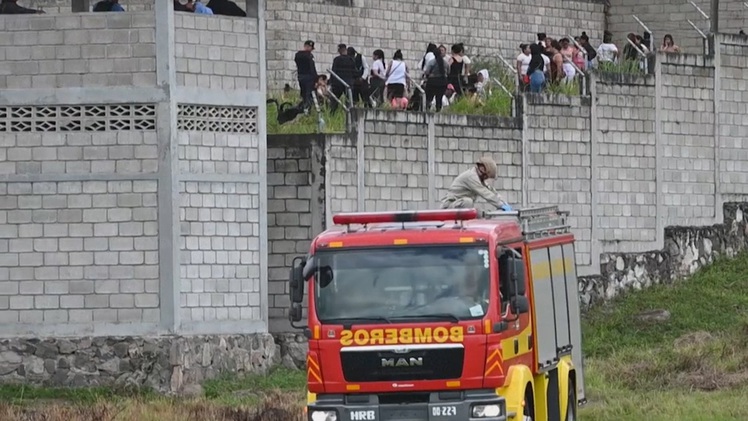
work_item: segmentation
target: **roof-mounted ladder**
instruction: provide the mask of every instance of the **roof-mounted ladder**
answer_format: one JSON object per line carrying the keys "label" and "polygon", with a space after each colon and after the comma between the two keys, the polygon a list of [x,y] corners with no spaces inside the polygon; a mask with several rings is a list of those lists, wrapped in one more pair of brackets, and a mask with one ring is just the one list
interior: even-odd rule
{"label": "roof-mounted ladder", "polygon": [[538,238],[570,233],[570,226],[567,221],[569,215],[569,211],[560,211],[557,205],[522,209],[514,211],[489,211],[483,212],[484,219],[498,219],[502,218],[513,219],[518,221],[524,235],[529,238]]}

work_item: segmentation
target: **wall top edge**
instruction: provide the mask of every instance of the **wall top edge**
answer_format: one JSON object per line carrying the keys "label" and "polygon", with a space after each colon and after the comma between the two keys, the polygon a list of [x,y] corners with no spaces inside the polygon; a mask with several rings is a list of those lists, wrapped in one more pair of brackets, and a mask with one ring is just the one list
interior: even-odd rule
{"label": "wall top edge", "polygon": [[275,147],[292,148],[307,147],[314,143],[323,142],[328,134],[315,133],[311,134],[267,134],[267,144],[269,148]]}
{"label": "wall top edge", "polygon": [[521,128],[521,120],[517,118],[494,115],[464,115],[426,112],[405,112],[394,110],[384,110],[354,109],[354,115],[358,118],[363,115],[367,122],[400,123],[406,123],[426,125],[432,118],[435,125],[443,125],[485,127],[502,127],[512,129]]}

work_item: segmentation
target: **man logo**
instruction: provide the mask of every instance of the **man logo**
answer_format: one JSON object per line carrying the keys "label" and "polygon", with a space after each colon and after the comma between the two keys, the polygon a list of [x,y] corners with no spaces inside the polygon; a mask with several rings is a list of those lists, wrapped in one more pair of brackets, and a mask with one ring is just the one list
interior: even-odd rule
{"label": "man logo", "polygon": [[423,366],[423,361],[422,357],[413,357],[409,358],[381,358],[381,367],[410,367]]}

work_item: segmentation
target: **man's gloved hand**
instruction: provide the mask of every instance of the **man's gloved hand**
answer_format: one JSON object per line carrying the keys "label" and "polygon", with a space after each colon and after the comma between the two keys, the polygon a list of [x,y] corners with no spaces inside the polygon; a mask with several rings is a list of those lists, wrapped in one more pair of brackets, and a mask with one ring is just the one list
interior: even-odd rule
{"label": "man's gloved hand", "polygon": [[511,211],[513,210],[511,206],[509,204],[505,203],[500,208],[504,211]]}

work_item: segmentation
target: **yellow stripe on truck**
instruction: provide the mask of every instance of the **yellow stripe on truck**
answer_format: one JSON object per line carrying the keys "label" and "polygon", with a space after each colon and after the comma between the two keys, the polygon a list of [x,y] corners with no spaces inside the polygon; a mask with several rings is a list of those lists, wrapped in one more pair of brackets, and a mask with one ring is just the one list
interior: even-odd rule
{"label": "yellow stripe on truck", "polygon": [[573,274],[574,262],[572,258],[568,257],[569,258],[560,258],[554,259],[549,263],[545,258],[543,261],[532,264],[532,276],[533,280],[547,280],[551,278],[551,269],[553,274]]}

